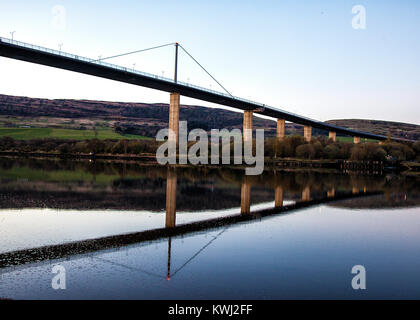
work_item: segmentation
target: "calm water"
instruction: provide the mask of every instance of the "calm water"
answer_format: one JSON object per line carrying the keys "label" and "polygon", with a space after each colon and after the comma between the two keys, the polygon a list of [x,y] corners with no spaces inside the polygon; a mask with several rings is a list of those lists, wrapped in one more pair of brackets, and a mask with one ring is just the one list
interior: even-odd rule
{"label": "calm water", "polygon": [[[377,175],[360,175],[335,173],[270,171],[256,177],[245,176],[242,170],[211,168],[172,168],[145,166],[134,163],[120,163],[0,159],[0,298],[20,299],[230,299],[349,298],[353,299],[376,298],[420,298],[420,177],[391,174]],[[366,290],[354,290],[351,285],[353,265],[363,265],[366,270]],[[54,290],[51,285],[54,265],[64,266],[66,273],[66,290]]]}

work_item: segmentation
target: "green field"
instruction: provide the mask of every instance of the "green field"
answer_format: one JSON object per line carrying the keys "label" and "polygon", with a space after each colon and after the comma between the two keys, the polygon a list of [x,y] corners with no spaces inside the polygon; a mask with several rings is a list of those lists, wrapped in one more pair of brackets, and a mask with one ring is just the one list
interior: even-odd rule
{"label": "green field", "polygon": [[151,138],[138,135],[122,135],[117,133],[111,129],[101,129],[96,131],[90,130],[64,129],[58,128],[0,128],[0,138],[7,136],[11,137],[16,140],[28,140],[33,139],[54,138],[58,139],[81,140],[93,139],[95,138],[103,140],[106,139],[151,139]]}
{"label": "green field", "polygon": [[[344,142],[353,142],[353,137],[347,137],[337,136],[337,141]],[[371,139],[367,139],[361,138],[361,142],[378,142],[378,140]]]}

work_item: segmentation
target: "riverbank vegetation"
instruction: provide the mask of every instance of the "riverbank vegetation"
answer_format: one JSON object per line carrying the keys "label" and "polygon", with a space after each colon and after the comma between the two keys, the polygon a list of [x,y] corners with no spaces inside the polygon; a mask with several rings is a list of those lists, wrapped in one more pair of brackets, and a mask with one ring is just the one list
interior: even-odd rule
{"label": "riverbank vegetation", "polygon": [[304,159],[333,159],[356,160],[373,160],[380,161],[389,160],[402,161],[420,159],[420,141],[413,143],[400,143],[389,141],[385,141],[381,144],[374,142],[368,142],[357,144],[350,142],[337,141],[337,142],[321,137],[313,138],[310,143],[307,143],[302,136],[286,137],[280,141],[276,139],[270,139],[265,142],[265,155],[272,157],[288,158],[288,157]]}
{"label": "riverbank vegetation", "polygon": [[[358,144],[340,141],[335,142],[322,137],[315,138],[308,144],[302,136],[295,135],[286,137],[280,141],[274,138],[265,140],[265,157],[276,158],[319,159],[368,160],[383,161],[388,160],[403,161],[420,160],[420,141],[413,143],[400,143],[389,141],[385,141],[381,144],[374,142],[366,142]],[[27,153],[32,152],[50,153],[71,154],[97,154],[120,155],[132,155],[155,154],[158,147],[159,143],[154,140],[107,139],[103,140],[94,138],[89,140],[49,139],[16,140],[11,137],[2,137],[0,140],[0,151],[7,151]],[[232,156],[233,154],[233,144],[232,146]]]}

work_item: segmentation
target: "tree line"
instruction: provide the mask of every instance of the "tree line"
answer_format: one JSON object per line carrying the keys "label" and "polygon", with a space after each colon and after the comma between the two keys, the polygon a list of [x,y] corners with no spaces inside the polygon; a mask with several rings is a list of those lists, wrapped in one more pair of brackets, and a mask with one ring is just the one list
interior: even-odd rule
{"label": "tree line", "polygon": [[[273,138],[265,139],[264,151],[265,157],[276,158],[319,159],[371,160],[376,160],[380,161],[389,160],[403,161],[408,160],[420,160],[420,141],[415,142],[399,143],[389,140],[385,141],[381,144],[374,142],[367,142],[356,144],[349,142],[334,141],[321,137],[315,137],[308,144],[302,136],[294,135],[296,136],[287,136],[280,140]],[[79,141],[78,140],[56,139],[47,139],[15,140],[10,137],[2,137],[0,140],[0,151],[31,152],[39,152],[69,154],[111,154],[115,155],[128,154],[132,155],[151,154],[155,153],[160,143],[153,140],[129,140],[125,139],[117,140],[103,140],[95,139]],[[233,156],[233,149],[231,153]]]}

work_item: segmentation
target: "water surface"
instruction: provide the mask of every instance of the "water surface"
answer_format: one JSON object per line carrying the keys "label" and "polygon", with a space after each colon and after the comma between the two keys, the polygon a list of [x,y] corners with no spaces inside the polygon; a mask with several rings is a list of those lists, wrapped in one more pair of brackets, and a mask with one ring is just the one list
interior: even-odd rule
{"label": "water surface", "polygon": [[[420,183],[415,176],[392,174],[377,175],[310,171],[293,172],[271,171],[255,177],[245,176],[243,170],[181,167],[173,168],[148,166],[126,162],[122,163],[0,159],[0,297],[16,299],[286,299],[349,298],[353,299],[376,298],[420,298]],[[351,285],[353,265],[363,265],[367,273],[367,290],[354,290]],[[63,265],[66,271],[66,290],[54,290],[51,285],[53,265]]]}

